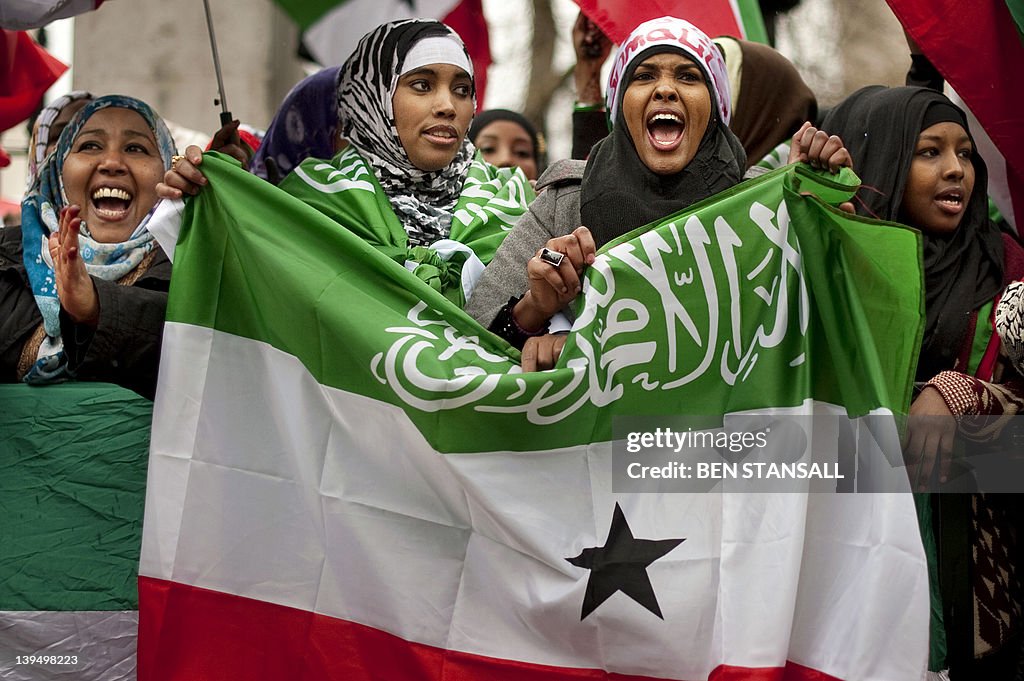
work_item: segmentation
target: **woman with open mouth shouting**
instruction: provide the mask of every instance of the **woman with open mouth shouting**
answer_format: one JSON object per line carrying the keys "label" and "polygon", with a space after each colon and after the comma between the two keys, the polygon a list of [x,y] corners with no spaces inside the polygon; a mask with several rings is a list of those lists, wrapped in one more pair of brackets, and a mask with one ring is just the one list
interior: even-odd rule
{"label": "woman with open mouth shouting", "polygon": [[23,227],[0,230],[0,376],[5,382],[50,383],[76,378],[117,383],[150,397],[154,392],[171,265],[146,227],[157,201],[156,186],[175,153],[173,141],[161,118],[145,103],[130,97],[111,95],[89,102],[62,132],[55,151],[41,164],[36,180],[22,204]]}
{"label": "woman with open mouth shouting", "polygon": [[[337,95],[340,131],[350,145],[331,160],[306,159],[279,186],[354,232],[461,306],[479,274],[534,195],[522,171],[514,168],[497,168],[475,157],[475,149],[466,137],[477,105],[472,63],[459,36],[437,21],[413,19],[387,23],[366,34],[339,72]],[[166,174],[160,195],[170,198],[194,195],[205,181],[198,167],[203,159],[197,146],[188,148],[185,160]]]}
{"label": "woman with open mouth shouting", "polygon": [[[724,59],[709,37],[687,21],[668,16],[641,23],[621,45],[612,64],[606,95],[611,132],[594,147],[587,162],[565,161],[553,164],[537,182],[537,191],[543,191],[486,268],[466,311],[523,351],[524,371],[553,367],[564,342],[564,336],[549,334],[551,319],[572,300],[581,290],[580,277],[584,268],[593,263],[596,249],[624,234],[683,209],[742,181],[747,158],[739,140],[729,129],[731,97]],[[795,139],[790,158],[835,171],[850,160],[841,141],[805,124]],[[565,255],[553,263],[551,253]]]}

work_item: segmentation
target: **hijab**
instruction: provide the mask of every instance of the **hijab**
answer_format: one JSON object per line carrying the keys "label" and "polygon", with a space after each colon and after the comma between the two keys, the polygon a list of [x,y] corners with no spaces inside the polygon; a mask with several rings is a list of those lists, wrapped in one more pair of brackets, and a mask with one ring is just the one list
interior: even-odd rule
{"label": "hijab", "polygon": [[26,184],[26,191],[30,190],[46,155],[46,149],[50,142],[51,126],[65,108],[70,104],[76,101],[93,99],[93,95],[89,91],[79,90],[63,95],[41,110],[36,120],[37,122],[29,144],[28,169]]}
{"label": "hijab", "polygon": [[[621,45],[612,64],[607,91],[610,134],[594,147],[585,168],[581,192],[581,219],[593,234],[598,247],[632,230],[674,213],[740,182],[745,168],[746,156],[738,139],[728,128],[731,112],[731,97],[724,59],[709,37],[690,23],[673,17],[661,17],[644,23],[637,27]],[[622,114],[622,100],[636,67],[649,57],[662,52],[676,52],[693,60],[703,72],[711,99],[711,116],[694,158],[678,174],[658,176],[644,164],[637,153]]]}
{"label": "hijab", "polygon": [[538,174],[543,171],[542,158],[544,151],[541,135],[533,124],[526,117],[519,113],[508,109],[488,109],[476,115],[468,133],[468,137],[475,146],[477,138],[483,129],[495,121],[507,121],[517,124],[529,135],[532,145],[532,155],[537,164]]}
{"label": "hijab", "polygon": [[[817,114],[817,104],[815,95],[806,84],[793,64],[784,56],[769,46],[749,41],[724,37],[715,39],[716,44],[722,46],[730,74],[737,73],[739,77],[730,79],[735,106],[729,127],[739,138],[747,154],[747,168],[759,161],[780,143],[788,140],[805,121],[814,119]],[[737,49],[729,49],[732,43]]]}
{"label": "hijab", "polygon": [[[949,235],[922,234],[925,289],[926,323],[917,377],[926,381],[940,371],[954,368],[971,313],[993,298],[1002,287],[1003,251],[1001,236],[987,214],[987,168],[972,139],[975,184],[970,199],[957,230]],[[885,220],[900,221],[900,208],[920,132],[936,123],[953,120],[971,136],[965,114],[940,93],[922,88],[869,86],[856,92],[829,113],[821,127],[843,138],[862,182],[857,198],[859,214]]]}
{"label": "hijab", "polygon": [[[337,83],[340,66],[323,69],[297,83],[285,98],[270,124],[259,147],[250,163],[250,172],[277,185],[296,166],[306,158],[331,159],[335,154],[335,139],[337,135],[337,115],[336,111]],[[268,176],[268,159],[272,159],[271,166],[276,165],[277,177]]]}
{"label": "hijab", "polygon": [[[475,153],[472,143],[466,138],[451,163],[439,171],[424,171],[413,165],[401,143],[396,125],[392,101],[400,76],[410,70],[444,58],[444,63],[455,63],[473,77],[472,66],[462,41],[454,31],[438,21],[411,19],[383,24],[363,37],[352,54],[342,67],[337,87],[337,101],[341,133],[370,165],[393,210],[407,232],[410,246],[426,246],[448,236],[454,209]],[[426,54],[407,59],[420,42],[438,38],[448,41],[456,48],[458,58],[452,59],[453,52],[442,43],[431,42],[432,61],[412,64]],[[472,98],[475,110],[475,87]]]}
{"label": "hijab", "polygon": [[[59,211],[68,204],[62,176],[64,163],[78,134],[94,113],[108,107],[125,108],[139,113],[153,132],[164,168],[169,168],[175,151],[173,139],[161,118],[145,103],[135,98],[118,95],[110,95],[95,99],[78,112],[61,134],[56,148],[40,167],[34,183],[22,203],[22,221],[23,257],[30,286],[42,317],[46,337],[35,366],[29,371],[24,380],[30,383],[43,383],[61,380],[68,375],[60,337],[60,305],[54,282],[54,273],[47,243],[49,235],[59,231]],[[125,241],[118,243],[95,242],[84,222],[79,239],[80,253],[89,274],[103,280],[116,281],[135,269],[156,244],[153,236],[146,228],[155,206]]]}

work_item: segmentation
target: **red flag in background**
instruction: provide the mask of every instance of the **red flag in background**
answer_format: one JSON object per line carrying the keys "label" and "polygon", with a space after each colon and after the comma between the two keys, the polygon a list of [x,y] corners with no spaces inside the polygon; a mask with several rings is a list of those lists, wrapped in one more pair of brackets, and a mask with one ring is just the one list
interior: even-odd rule
{"label": "red flag in background", "polygon": [[[1010,204],[999,206],[1004,215],[1019,231],[1024,216],[1024,90],[1019,85],[1020,74],[1024,72],[1024,43],[1005,0],[888,0],[889,5],[903,26],[980,122],[1003,158],[990,155],[984,156],[994,178],[999,178],[1004,158]],[[998,202],[1001,189],[994,180],[991,192]]]}
{"label": "red flag in background", "polygon": [[767,37],[757,0],[574,0],[588,18],[595,22],[613,42],[618,43],[628,36],[634,28],[645,21],[668,15],[687,20],[712,37],[726,35],[766,43]]}
{"label": "red flag in background", "polygon": [[32,40],[27,33],[4,30],[0,30],[0,131],[7,130],[29,117],[40,103],[45,92],[69,68]]}

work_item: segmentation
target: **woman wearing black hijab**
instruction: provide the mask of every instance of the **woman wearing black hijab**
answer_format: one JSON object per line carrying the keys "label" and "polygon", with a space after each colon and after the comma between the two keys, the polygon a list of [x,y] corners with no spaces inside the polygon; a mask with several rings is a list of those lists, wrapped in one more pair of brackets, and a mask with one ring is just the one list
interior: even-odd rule
{"label": "woman wearing black hijab", "polygon": [[[607,93],[611,133],[595,146],[587,162],[567,161],[554,164],[537,182],[539,197],[509,235],[482,276],[466,308],[472,316],[517,347],[528,346],[522,357],[524,371],[553,365],[565,337],[547,335],[550,319],[579,293],[581,271],[593,261],[595,250],[624,234],[683,209],[742,181],[747,158],[740,142],[728,127],[732,111],[729,84],[724,60],[708,36],[688,22],[669,16],[641,23],[622,44],[612,64]],[[848,158],[840,140],[805,126],[800,132],[806,144],[794,145],[817,165],[828,166],[834,171]],[[541,257],[541,247],[565,256],[556,263]]]}
{"label": "woman wearing black hijab", "polygon": [[[910,416],[947,418],[912,418],[909,423],[906,448],[914,479],[928,481],[938,460],[940,482],[947,478],[958,421],[962,432],[971,427],[965,416],[1000,416],[1024,409],[1024,380],[1009,366],[999,379],[999,337],[991,330],[995,304],[1007,283],[1024,275],[1024,249],[989,220],[987,209],[987,168],[976,150],[964,113],[939,92],[921,88],[870,86],[853,94],[826,117],[824,126],[845,139],[862,182],[857,210],[863,215],[909,224],[922,232],[926,323],[916,378],[923,387],[910,407]],[[932,658],[933,669],[951,668],[951,679],[1011,678],[1020,652],[1022,596],[1019,581],[1019,545],[1012,530],[1019,520],[1011,495],[946,495],[930,498],[939,531],[939,580],[945,612],[945,630],[932,630],[948,640],[946,660]]]}
{"label": "woman wearing black hijab", "polygon": [[498,167],[519,167],[530,181],[536,180],[543,169],[543,146],[542,137],[533,124],[523,115],[507,109],[488,109],[476,115],[469,131],[469,140],[481,154],[486,162]]}

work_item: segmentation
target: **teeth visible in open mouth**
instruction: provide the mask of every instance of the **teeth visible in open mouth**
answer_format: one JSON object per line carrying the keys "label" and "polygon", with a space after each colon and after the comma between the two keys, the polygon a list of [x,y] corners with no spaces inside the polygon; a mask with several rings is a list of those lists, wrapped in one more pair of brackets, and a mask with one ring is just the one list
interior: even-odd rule
{"label": "teeth visible in open mouth", "polygon": [[681,124],[683,123],[682,119],[677,115],[666,113],[660,113],[655,115],[650,119],[649,124],[663,121],[672,123]]}
{"label": "teeth visible in open mouth", "polygon": [[433,136],[451,139],[456,136],[449,130],[443,129],[439,129],[435,130],[433,129],[426,132]]}
{"label": "teeth visible in open mouth", "polygon": [[122,189],[106,187],[101,187],[94,191],[91,199],[96,200],[106,198],[112,198],[130,202],[132,199],[132,195]]}

